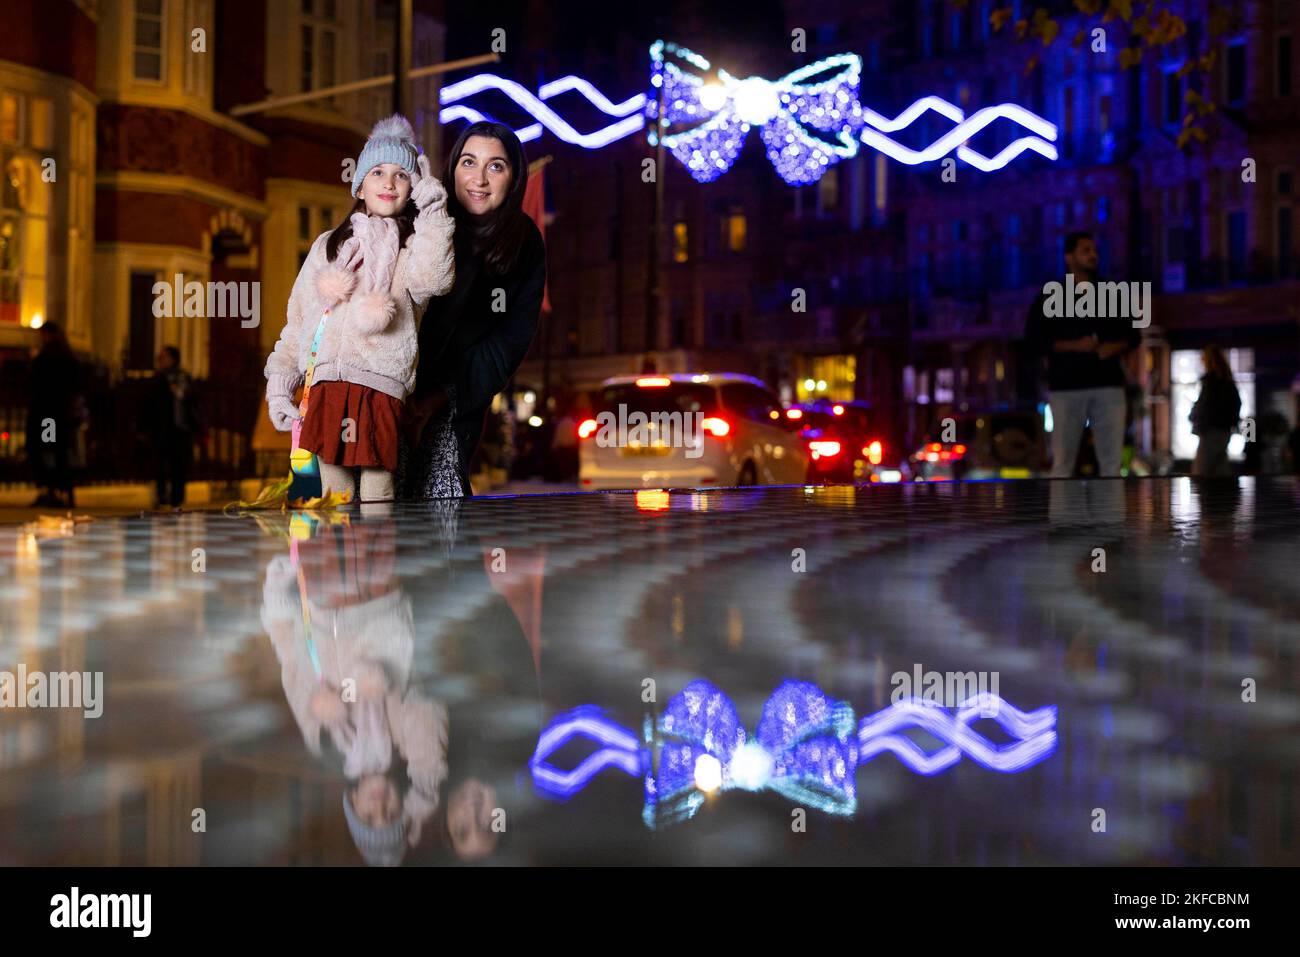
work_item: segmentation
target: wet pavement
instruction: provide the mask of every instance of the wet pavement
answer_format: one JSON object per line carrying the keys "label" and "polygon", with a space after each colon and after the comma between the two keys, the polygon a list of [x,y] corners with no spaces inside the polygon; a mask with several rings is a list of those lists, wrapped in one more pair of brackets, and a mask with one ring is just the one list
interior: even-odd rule
{"label": "wet pavement", "polygon": [[[320,516],[205,512],[101,520],[67,529],[0,529],[0,864],[417,864],[481,860],[494,863],[1297,864],[1300,748],[1300,484],[1291,479],[1150,479],[578,494],[487,498]],[[57,677],[38,708],[33,676],[63,672],[66,705],[73,672],[90,674],[78,707],[51,707]]]}

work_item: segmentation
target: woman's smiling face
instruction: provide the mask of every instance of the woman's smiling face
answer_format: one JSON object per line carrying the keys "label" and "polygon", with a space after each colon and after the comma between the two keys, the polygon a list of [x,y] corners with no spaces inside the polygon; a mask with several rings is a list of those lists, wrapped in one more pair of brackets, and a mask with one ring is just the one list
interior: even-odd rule
{"label": "woman's smiling face", "polygon": [[474,215],[483,215],[501,206],[509,192],[513,176],[504,145],[493,137],[475,135],[468,138],[456,163],[455,184],[457,198],[464,209]]}

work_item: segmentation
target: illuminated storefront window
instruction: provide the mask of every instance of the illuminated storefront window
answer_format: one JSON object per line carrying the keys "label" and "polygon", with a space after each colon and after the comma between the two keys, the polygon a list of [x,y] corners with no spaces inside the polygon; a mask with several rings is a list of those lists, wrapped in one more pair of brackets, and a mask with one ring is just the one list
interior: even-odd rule
{"label": "illuminated storefront window", "polygon": [[799,363],[799,374],[796,383],[796,394],[799,402],[822,398],[850,401],[854,398],[854,385],[856,377],[856,355],[830,355],[803,357]]}
{"label": "illuminated storefront window", "polygon": [[[1175,458],[1191,460],[1195,457],[1199,440],[1193,433],[1189,417],[1192,408],[1200,393],[1200,380],[1204,372],[1200,350],[1174,350],[1171,356],[1171,451]],[[1240,418],[1253,417],[1255,413],[1255,382],[1253,358],[1253,349],[1229,349],[1225,351],[1241,400]],[[1230,439],[1228,449],[1230,458],[1239,462],[1244,458],[1245,440],[1241,434],[1234,434]]]}
{"label": "illuminated storefront window", "polygon": [[16,157],[6,151],[0,155],[2,180],[0,184],[0,321],[38,326],[45,320],[45,268],[48,255],[47,192],[31,188],[38,180],[39,172],[29,160]]}

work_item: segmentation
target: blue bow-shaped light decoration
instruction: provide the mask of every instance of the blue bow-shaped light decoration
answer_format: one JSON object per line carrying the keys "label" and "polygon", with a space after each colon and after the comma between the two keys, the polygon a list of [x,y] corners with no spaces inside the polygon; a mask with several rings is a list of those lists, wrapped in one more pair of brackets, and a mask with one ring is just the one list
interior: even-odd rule
{"label": "blue bow-shaped light decoration", "polygon": [[729,697],[707,680],[696,680],[671,699],[656,723],[660,745],[657,766],[645,776],[646,824],[669,823],[691,817],[702,805],[709,793],[733,789],[778,791],[795,803],[849,816],[856,810],[857,748],[854,711],[846,702],[833,701],[812,683],[785,681],[765,703],[754,738],[748,738]]}
{"label": "blue bow-shaped light decoration", "polygon": [[[709,182],[726,172],[738,158],[750,128],[758,126],[770,160],[787,184],[804,185],[816,182],[830,165],[857,154],[859,132],[866,123],[858,97],[862,59],[850,53],[833,56],[803,67],[773,82],[760,77],[736,78],[719,68],[719,84],[706,84],[702,77],[669,60],[669,56],[704,71],[710,70],[709,61],[675,44],[658,41],[651,48],[653,89],[647,98],[646,115],[652,122],[658,117],[658,131],[652,130],[649,137],[653,145],[662,134],[663,142],[698,182]],[[668,134],[669,126],[691,124],[691,129]],[[660,117],[658,99],[661,86],[664,110]],[[817,83],[805,82],[825,74]]]}
{"label": "blue bow-shaped light decoration", "polygon": [[[935,775],[953,766],[965,756],[993,772],[1018,773],[1042,761],[1056,750],[1057,709],[1050,705],[1025,713],[994,694],[983,692],[950,709],[915,697],[897,701],[856,723],[849,704],[833,700],[812,683],[786,680],[765,703],[755,737],[748,739],[731,700],[711,682],[696,679],[671,699],[656,723],[647,720],[642,741],[594,706],[585,705],[555,716],[541,736],[529,766],[539,791],[562,800],[573,796],[607,767],[644,778],[645,797],[644,820],[649,827],[694,816],[710,793],[729,789],[774,790],[801,805],[848,816],[856,810],[855,774],[860,766],[883,754],[892,754],[917,774]],[[551,762],[552,756],[579,736],[599,746],[573,769],[564,771]],[[981,717],[996,721],[1011,740],[999,745],[970,726]],[[921,731],[940,742],[937,749],[929,750],[904,734],[909,730]]]}

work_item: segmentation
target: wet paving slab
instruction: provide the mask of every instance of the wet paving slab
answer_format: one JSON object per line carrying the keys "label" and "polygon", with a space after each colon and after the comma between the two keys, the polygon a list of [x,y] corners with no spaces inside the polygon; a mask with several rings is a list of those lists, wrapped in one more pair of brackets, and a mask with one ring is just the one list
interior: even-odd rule
{"label": "wet paving slab", "polygon": [[1296,864],[1300,747],[1300,483],[1290,478],[1202,482],[1181,478],[533,495],[344,510],[335,514],[202,512],[103,519],[67,528],[0,527],[0,864],[420,864],[477,861],[512,864]]}

